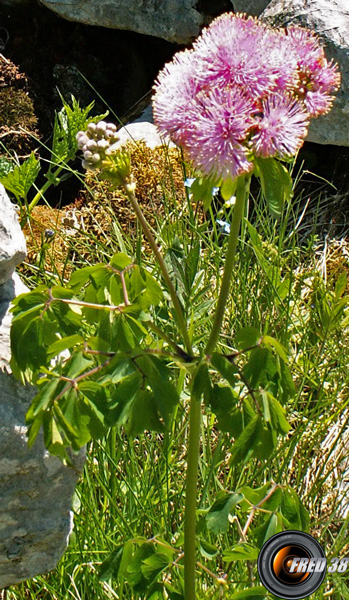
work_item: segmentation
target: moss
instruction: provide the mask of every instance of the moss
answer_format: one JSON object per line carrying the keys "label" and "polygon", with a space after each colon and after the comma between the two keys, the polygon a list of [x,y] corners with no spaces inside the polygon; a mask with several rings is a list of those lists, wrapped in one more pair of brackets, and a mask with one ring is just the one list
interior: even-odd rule
{"label": "moss", "polygon": [[8,150],[15,151],[19,157],[24,156],[33,150],[36,145],[33,136],[38,136],[37,127],[37,119],[33,101],[29,93],[29,84],[25,74],[21,73],[18,68],[10,61],[0,55],[0,139],[3,149],[1,152],[4,156]]}

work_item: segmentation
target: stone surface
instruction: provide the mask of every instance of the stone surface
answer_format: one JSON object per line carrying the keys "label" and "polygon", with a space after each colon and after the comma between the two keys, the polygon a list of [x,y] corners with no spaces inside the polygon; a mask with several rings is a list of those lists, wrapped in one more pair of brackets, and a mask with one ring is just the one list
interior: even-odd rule
{"label": "stone surface", "polygon": [[264,20],[275,25],[282,26],[292,23],[301,25],[310,29],[320,36],[326,47],[326,55],[328,59],[332,58],[339,64],[342,78],[341,88],[337,93],[333,108],[329,114],[312,120],[307,140],[313,142],[321,144],[332,144],[342,146],[349,146],[349,9],[348,0],[315,0],[311,1],[299,0],[272,0],[260,17]]}
{"label": "stone surface", "polygon": [[166,137],[161,136],[156,126],[154,125],[151,105],[149,105],[143,112],[140,117],[129,123],[120,129],[117,133],[119,140],[112,147],[117,148],[129,141],[139,141],[143,140],[149,148],[154,148],[166,144],[170,147],[174,147],[174,144]]}
{"label": "stone surface", "polygon": [[172,42],[181,43],[187,43],[198,35],[205,18],[196,8],[197,0],[139,0],[135,1],[115,0],[70,0],[39,0],[42,4],[56,12],[60,16],[72,21],[77,21],[86,24],[133,31],[143,34],[157,36]]}
{"label": "stone surface", "polygon": [[1,189],[0,234],[0,270],[2,281],[0,288],[0,589],[45,572],[55,567],[65,549],[72,524],[71,503],[76,483],[84,463],[84,453],[73,456],[73,467],[65,467],[58,458],[48,455],[41,436],[30,450],[27,445],[25,415],[36,392],[34,386],[24,386],[14,379],[10,371],[10,328],[12,315],[9,311],[11,301],[16,295],[28,291],[17,275],[12,273],[16,265],[25,255],[25,241],[17,220],[14,208],[3,189]]}
{"label": "stone surface", "polygon": [[260,15],[267,6],[270,0],[232,0],[232,4],[234,12],[245,13],[256,16]]}
{"label": "stone surface", "polygon": [[0,285],[7,281],[11,276],[15,268],[26,256],[26,249],[25,240],[20,228],[18,221],[17,213],[14,205],[9,200],[4,188],[0,183]]}

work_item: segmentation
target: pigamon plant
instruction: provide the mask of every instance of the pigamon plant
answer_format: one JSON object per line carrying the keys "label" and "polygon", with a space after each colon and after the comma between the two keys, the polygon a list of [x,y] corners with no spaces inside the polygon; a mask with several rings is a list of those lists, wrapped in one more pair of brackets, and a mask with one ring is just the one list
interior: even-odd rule
{"label": "pigamon plant", "polygon": [[[159,555],[152,545],[141,544],[127,554],[129,559],[144,567],[136,580],[129,579],[136,592],[149,593],[166,566],[173,569],[184,562],[184,590],[172,587],[170,578],[163,578],[168,597],[196,600],[197,483],[203,404],[217,416],[217,428],[229,434],[233,440],[230,461],[234,465],[254,459],[265,461],[275,449],[280,435],[285,436],[290,429],[284,408],[294,389],[287,363],[287,351],[278,340],[253,326],[239,330],[234,341],[220,349],[220,339],[229,295],[234,293],[234,263],[251,177],[256,176],[273,217],[277,218],[292,195],[292,181],[287,165],[304,142],[310,118],[329,112],[340,78],[337,66],[326,60],[323,48],[315,35],[297,25],[277,30],[245,15],[225,14],[212,21],[189,50],[179,52],[160,73],[154,87],[153,108],[157,128],[179,146],[197,174],[191,186],[192,201],[210,205],[213,187],[218,187],[224,199],[234,205],[221,278],[211,301],[211,324],[206,338],[197,323],[189,300],[199,284],[200,246],[191,245],[176,272],[186,293],[182,294],[135,197],[137,193],[127,150],[115,147],[115,127],[105,122],[92,123],[77,135],[78,146],[83,153],[83,168],[92,170],[115,186],[123,186],[157,262],[158,275],[122,253],[115,254],[107,264],[98,264],[75,271],[66,287],[39,288],[14,300],[12,334],[12,367],[15,374],[36,384],[39,390],[27,414],[30,445],[42,427],[48,450],[69,461],[68,446],[77,450],[90,439],[104,436],[109,427],[123,426],[131,437],[146,431],[172,431],[180,400],[190,415],[187,445],[183,556],[169,559],[170,547]],[[246,542],[246,535],[257,507],[267,508],[274,497],[273,511],[264,532],[267,536],[284,528],[303,529],[307,521],[293,490],[274,484],[265,484],[260,497],[242,490],[221,495],[205,516],[208,529],[218,534],[226,531],[229,515],[241,501],[253,508],[242,532],[239,552],[230,551],[231,560],[242,555],[253,561],[258,550]],[[121,567],[123,557],[119,546],[114,557],[114,576]],[[222,590],[227,584],[228,574],[215,578]],[[247,223],[251,238],[258,239],[257,229]],[[255,586],[250,595],[264,595]]]}

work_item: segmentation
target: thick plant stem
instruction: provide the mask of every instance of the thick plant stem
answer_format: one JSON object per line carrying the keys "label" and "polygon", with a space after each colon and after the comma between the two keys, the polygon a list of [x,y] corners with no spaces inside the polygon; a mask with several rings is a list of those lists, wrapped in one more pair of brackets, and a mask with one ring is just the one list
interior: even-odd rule
{"label": "thick plant stem", "polygon": [[185,513],[184,536],[184,594],[185,600],[196,600],[195,584],[196,550],[196,510],[197,492],[198,470],[200,439],[201,415],[201,394],[197,395],[192,393],[190,405],[189,426],[189,437],[187,459],[186,488]]}
{"label": "thick plant stem", "polygon": [[188,354],[192,354],[192,346],[189,338],[186,321],[185,320],[182,307],[166,267],[164,260],[158,248],[154,238],[149,228],[148,224],[138,203],[134,193],[130,191],[130,187],[125,181],[124,185],[127,195],[143,229],[144,234],[148,241],[159,265],[170,295],[176,313],[177,321],[181,331]]}
{"label": "thick plant stem", "polygon": [[236,199],[230,231],[227,251],[222,281],[215,314],[214,321],[209,339],[205,351],[205,355],[210,355],[214,350],[218,340],[223,321],[225,309],[229,294],[234,263],[243,211],[250,180],[250,176],[240,176],[237,182]]}

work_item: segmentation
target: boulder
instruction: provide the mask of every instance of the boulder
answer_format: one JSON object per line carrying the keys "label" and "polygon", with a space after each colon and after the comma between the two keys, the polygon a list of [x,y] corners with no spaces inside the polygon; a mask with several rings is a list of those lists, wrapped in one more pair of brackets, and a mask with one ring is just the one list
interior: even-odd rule
{"label": "boulder", "polygon": [[291,24],[298,24],[315,32],[322,40],[326,48],[326,55],[328,59],[332,59],[339,64],[342,79],[341,88],[337,93],[332,110],[326,115],[312,120],[308,134],[307,141],[323,144],[330,144],[342,146],[349,146],[349,8],[347,0],[315,0],[311,1],[297,0],[272,0],[262,14],[261,19],[278,26],[283,26]]}
{"label": "boulder", "polygon": [[163,137],[156,126],[153,121],[152,107],[149,104],[145,109],[140,116],[123,127],[118,130],[117,134],[119,139],[111,148],[118,148],[129,142],[143,141],[148,147],[153,149],[164,144],[170,147],[175,147],[168,137]]}
{"label": "boulder", "polygon": [[10,202],[3,186],[1,184],[0,189],[0,275],[0,286],[10,279],[15,268],[26,256],[26,249],[25,240],[20,227],[15,206]]}
{"label": "boulder", "polygon": [[147,0],[129,1],[119,0],[68,0],[40,0],[41,3],[61,16],[71,21],[76,21],[86,24],[133,31],[162,38],[171,42],[186,43],[197,36],[204,21],[204,17],[196,8],[197,0]]}
{"label": "boulder", "polygon": [[259,16],[267,6],[271,0],[232,0],[233,10],[237,13],[247,13],[255,16]]}
{"label": "boulder", "polygon": [[0,375],[0,589],[53,569],[65,550],[72,525],[71,503],[76,484],[84,463],[84,454],[73,455],[73,467],[67,467],[56,457],[50,456],[45,447],[41,436],[29,451],[27,444],[25,415],[36,392],[35,386],[24,386],[13,378],[10,367],[10,329],[12,316],[9,310],[12,299],[17,295],[29,291],[13,271],[17,263],[25,257],[26,250],[24,237],[17,220],[15,208],[7,196],[4,188],[0,186]]}

